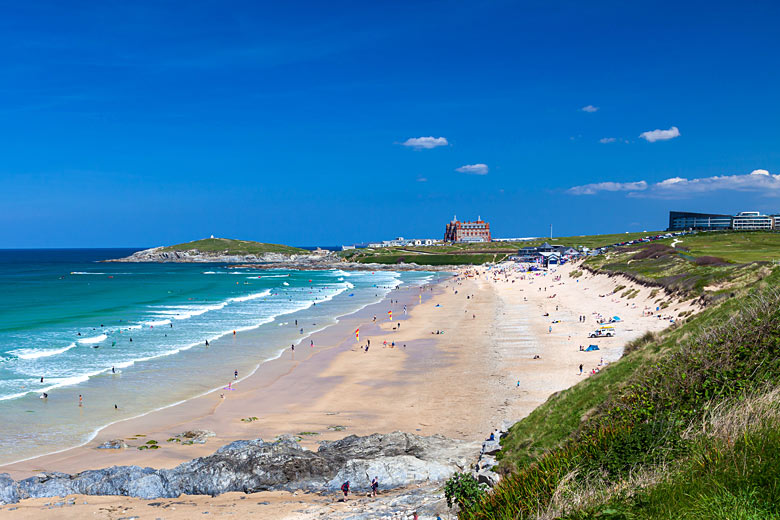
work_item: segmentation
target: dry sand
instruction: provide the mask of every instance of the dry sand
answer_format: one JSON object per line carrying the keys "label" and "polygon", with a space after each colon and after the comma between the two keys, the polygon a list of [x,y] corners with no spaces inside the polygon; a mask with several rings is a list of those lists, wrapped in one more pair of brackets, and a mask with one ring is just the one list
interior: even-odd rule
{"label": "dry sand", "polygon": [[[482,268],[461,271],[460,275],[425,290],[423,303],[418,304],[420,289],[397,289],[380,303],[343,319],[340,323],[314,336],[314,349],[305,344],[262,367],[230,391],[216,392],[143,417],[111,425],[85,446],[0,468],[18,480],[43,471],[77,472],[87,469],[130,464],[155,467],[172,467],[191,458],[212,453],[219,446],[238,439],[273,438],[280,434],[305,432],[302,443],[316,450],[316,441],[398,430],[427,435],[436,433],[468,440],[482,439],[503,422],[518,421],[554,393],[575,384],[601,363],[619,359],[624,344],[649,330],[662,330],[671,321],[646,315],[664,295],[660,290],[651,301],[651,290],[620,278],[587,274],[576,280],[567,274],[577,266],[567,265],[546,274],[486,271]],[[263,492],[249,496],[232,493],[218,497],[186,496],[171,500],[146,500],[121,497],[76,496],[75,504],[56,508],[56,518],[191,518],[195,515],[271,518],[295,517],[301,501],[311,505],[323,503],[324,513],[337,506],[330,497]],[[38,499],[0,507],[0,518],[40,518],[53,513],[50,507],[62,499]],[[165,442],[171,436],[190,429],[209,429],[217,434],[204,445],[183,446]],[[614,338],[587,339],[588,332],[596,329],[596,314],[621,317]],[[162,447],[157,450],[98,450],[95,446],[109,439],[127,439],[132,447],[154,438]],[[612,293],[617,285],[640,289],[630,300]],[[667,317],[692,307],[676,304],[661,312]],[[601,351],[580,352],[579,345],[597,344]],[[361,330],[359,345],[355,340],[354,329]],[[371,339],[368,353],[359,347]],[[394,320],[389,322],[386,311],[393,309]],[[584,375],[579,375],[578,364],[584,364]],[[586,315],[585,323],[578,322],[579,315]],[[257,416],[254,422],[240,420]]]}

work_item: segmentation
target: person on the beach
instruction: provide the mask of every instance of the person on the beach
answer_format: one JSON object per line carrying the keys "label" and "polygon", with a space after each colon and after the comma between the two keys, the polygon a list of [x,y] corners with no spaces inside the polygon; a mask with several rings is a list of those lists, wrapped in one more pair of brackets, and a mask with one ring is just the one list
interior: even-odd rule
{"label": "person on the beach", "polygon": [[580,364],[579,367],[579,374],[581,375],[583,372],[583,364]]}
{"label": "person on the beach", "polygon": [[82,407],[83,403],[83,398],[81,394],[79,394],[79,407]]}
{"label": "person on the beach", "polygon": [[310,340],[310,346],[313,348],[314,347],[313,340]]}
{"label": "person on the beach", "polygon": [[295,349],[294,348],[294,344],[291,344],[291,350],[293,353]]}
{"label": "person on the beach", "polygon": [[116,368],[112,366],[112,373],[116,373],[115,369]]}
{"label": "person on the beach", "polygon": [[378,488],[378,477],[376,477],[371,481],[372,496],[376,497],[377,496]]}
{"label": "person on the beach", "polygon": [[236,370],[234,370],[234,379],[237,379],[238,375],[238,371]]}
{"label": "person on the beach", "polygon": [[209,346],[209,343],[207,339],[205,342],[205,346]]}
{"label": "person on the beach", "polygon": [[341,487],[341,491],[343,492],[345,498],[348,496],[350,487],[350,483],[348,479],[347,481],[344,482]]}

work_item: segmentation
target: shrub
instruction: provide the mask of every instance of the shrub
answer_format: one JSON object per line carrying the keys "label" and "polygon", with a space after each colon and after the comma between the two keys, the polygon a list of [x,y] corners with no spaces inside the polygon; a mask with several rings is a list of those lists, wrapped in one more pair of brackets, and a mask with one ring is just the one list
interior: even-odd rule
{"label": "shrub", "polygon": [[448,505],[451,509],[455,504],[463,511],[471,510],[485,495],[485,486],[479,484],[477,480],[471,475],[467,473],[455,473],[445,484],[445,497]]}

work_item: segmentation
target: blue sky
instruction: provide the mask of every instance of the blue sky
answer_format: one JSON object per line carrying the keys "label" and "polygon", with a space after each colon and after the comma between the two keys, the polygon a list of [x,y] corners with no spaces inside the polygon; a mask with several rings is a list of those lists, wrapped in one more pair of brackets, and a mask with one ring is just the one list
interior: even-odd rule
{"label": "blue sky", "polygon": [[214,235],[302,245],[349,243],[395,237],[440,237],[451,216],[489,219],[495,236],[539,236],[553,229],[559,235],[663,229],[670,210],[729,212],[754,209],[780,213],[780,112],[780,5],[776,2],[257,2],[157,2],[5,3],[0,23],[0,226],[4,231],[1,247],[154,246]]}

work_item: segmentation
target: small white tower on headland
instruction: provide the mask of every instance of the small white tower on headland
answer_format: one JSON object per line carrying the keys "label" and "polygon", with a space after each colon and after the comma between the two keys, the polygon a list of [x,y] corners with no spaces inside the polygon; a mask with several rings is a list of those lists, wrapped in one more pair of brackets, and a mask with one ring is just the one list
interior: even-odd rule
{"label": "small white tower on headland", "polygon": [[214,239],[215,238],[213,234],[209,237],[212,239]]}

